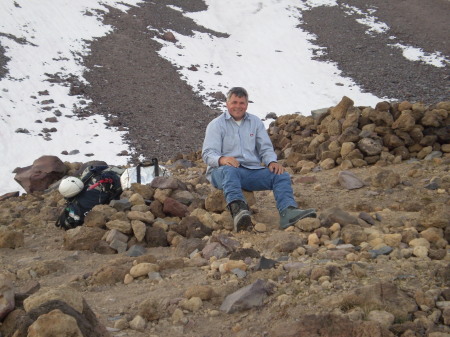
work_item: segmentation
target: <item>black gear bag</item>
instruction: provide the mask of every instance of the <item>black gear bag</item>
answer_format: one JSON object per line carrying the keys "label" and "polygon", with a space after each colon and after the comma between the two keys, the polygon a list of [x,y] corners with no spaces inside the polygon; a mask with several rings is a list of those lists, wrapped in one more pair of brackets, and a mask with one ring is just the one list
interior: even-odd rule
{"label": "black gear bag", "polygon": [[68,230],[83,225],[86,214],[95,206],[101,204],[108,204],[111,200],[119,198],[122,191],[120,177],[125,169],[103,165],[101,166],[90,166],[85,169],[80,177],[84,185],[82,191],[73,197],[67,198],[67,202],[55,224],[56,226]]}

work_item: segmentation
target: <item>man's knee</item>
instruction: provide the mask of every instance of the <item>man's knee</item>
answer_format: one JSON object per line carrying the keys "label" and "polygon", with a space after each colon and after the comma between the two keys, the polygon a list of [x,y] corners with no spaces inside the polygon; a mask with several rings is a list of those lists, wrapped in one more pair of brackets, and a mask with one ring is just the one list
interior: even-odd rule
{"label": "man's knee", "polygon": [[289,173],[285,172],[284,173],[279,175],[275,175],[273,182],[275,184],[273,185],[278,184],[291,184],[291,177]]}

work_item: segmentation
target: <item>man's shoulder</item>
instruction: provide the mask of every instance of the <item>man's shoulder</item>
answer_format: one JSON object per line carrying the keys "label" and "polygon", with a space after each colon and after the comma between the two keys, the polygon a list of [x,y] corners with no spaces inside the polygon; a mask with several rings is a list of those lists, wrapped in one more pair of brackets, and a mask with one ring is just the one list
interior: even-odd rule
{"label": "man's shoulder", "polygon": [[249,113],[247,112],[246,114],[247,118],[252,120],[261,121],[261,119],[257,116],[255,114]]}
{"label": "man's shoulder", "polygon": [[247,120],[248,120],[254,125],[263,125],[263,122],[260,117],[257,117],[259,116],[247,112],[247,117],[246,115]]}
{"label": "man's shoulder", "polygon": [[222,113],[210,121],[209,124],[213,124],[222,123],[227,120],[227,116],[226,112],[222,112]]}

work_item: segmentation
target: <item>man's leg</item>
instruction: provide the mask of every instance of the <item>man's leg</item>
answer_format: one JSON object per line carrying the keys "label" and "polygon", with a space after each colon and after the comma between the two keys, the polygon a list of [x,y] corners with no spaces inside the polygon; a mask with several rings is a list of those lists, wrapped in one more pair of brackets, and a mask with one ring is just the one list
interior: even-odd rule
{"label": "man's leg", "polygon": [[242,168],[237,168],[230,166],[222,166],[212,171],[211,177],[211,181],[214,187],[223,190],[226,202],[229,203],[236,200],[246,200],[242,192],[241,176],[240,172]]}
{"label": "man's leg", "polygon": [[278,210],[280,214],[280,227],[284,229],[295,224],[298,220],[308,217],[316,217],[316,213],[315,209],[307,209],[305,210],[299,209],[293,195],[293,191],[289,174],[286,172],[280,175],[272,173],[267,167],[263,169],[253,170],[243,169],[247,171],[240,174],[246,179],[242,179],[242,188],[250,191],[263,190],[273,190]]}
{"label": "man's leg", "polygon": [[273,191],[278,211],[281,211],[289,206],[298,207],[293,195],[293,191],[290,179],[290,175],[286,172],[280,175],[272,173],[268,168],[256,169],[253,170],[242,168],[243,172],[241,172],[242,180],[242,188],[245,190],[254,191],[273,190]]}
{"label": "man's leg", "polygon": [[222,166],[212,171],[211,177],[211,181],[214,187],[223,190],[227,206],[233,218],[234,226],[234,230],[237,232],[250,229],[253,225],[251,220],[249,208],[245,201],[245,198],[242,192],[241,181],[241,168],[237,168],[230,166]]}

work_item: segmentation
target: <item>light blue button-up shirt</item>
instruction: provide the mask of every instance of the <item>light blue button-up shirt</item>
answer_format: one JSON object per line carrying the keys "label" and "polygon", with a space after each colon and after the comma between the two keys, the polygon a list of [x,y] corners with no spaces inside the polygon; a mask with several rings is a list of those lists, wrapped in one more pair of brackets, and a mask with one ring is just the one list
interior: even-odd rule
{"label": "light blue button-up shirt", "polygon": [[219,167],[219,161],[220,157],[225,156],[235,157],[243,167],[251,169],[259,169],[263,168],[262,164],[267,167],[271,162],[277,162],[277,157],[274,151],[273,146],[263,123],[260,118],[252,114],[246,113],[239,126],[227,110],[218,117],[211,121],[207,127],[202,150],[202,157],[204,161],[208,166],[206,174],[207,179],[210,180],[212,170]]}

